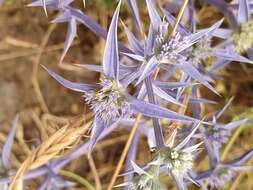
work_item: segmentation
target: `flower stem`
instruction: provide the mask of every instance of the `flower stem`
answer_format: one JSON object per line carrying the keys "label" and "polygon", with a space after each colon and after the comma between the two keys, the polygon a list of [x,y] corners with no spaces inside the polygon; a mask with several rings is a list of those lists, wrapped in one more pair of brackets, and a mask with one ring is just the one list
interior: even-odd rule
{"label": "flower stem", "polygon": [[95,187],[87,181],[87,180],[80,176],[70,171],[64,170],[59,170],[59,174],[61,175],[69,178],[72,179],[85,187],[89,190],[95,190]]}
{"label": "flower stem", "polygon": [[141,121],[142,114],[138,113],[133,125],[133,126],[128,139],[121,155],[115,171],[108,187],[107,190],[111,190],[112,189],[114,185],[118,175],[121,169],[123,164],[128,151],[131,144],[133,138],[137,129],[140,119]]}
{"label": "flower stem", "polygon": [[[118,175],[121,169],[125,159],[130,146],[133,138],[137,129],[139,121],[141,120],[142,114],[140,113],[138,113],[133,126],[126,144],[123,151],[121,155],[115,171],[108,187],[107,190],[112,190],[112,189],[114,185]],[[173,35],[176,30],[177,26],[178,26],[181,19],[183,15],[183,13],[188,3],[188,0],[184,0],[184,2],[182,8],[181,8],[176,20],[176,22],[173,28],[171,35]],[[160,68],[158,68],[155,73],[154,75],[154,79],[156,79],[158,75]]]}
{"label": "flower stem", "polygon": [[[163,135],[163,132],[159,122],[159,119],[157,118],[152,118],[153,125],[155,137],[156,145],[157,149],[159,149],[165,146]],[[149,102],[153,104],[156,104],[155,98],[152,85],[151,77],[150,76],[146,78],[145,81],[147,92]]]}
{"label": "flower stem", "polygon": [[183,4],[176,19],[176,21],[171,33],[170,32],[170,36],[174,35],[178,26],[180,22],[184,12],[189,1],[190,0],[184,0]]}

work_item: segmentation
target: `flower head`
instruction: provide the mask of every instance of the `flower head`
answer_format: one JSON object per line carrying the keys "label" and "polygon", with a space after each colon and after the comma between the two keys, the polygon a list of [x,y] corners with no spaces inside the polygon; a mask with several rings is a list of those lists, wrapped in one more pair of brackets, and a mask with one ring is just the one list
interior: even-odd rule
{"label": "flower head", "polygon": [[163,147],[159,152],[159,160],[164,164],[165,164],[168,169],[173,175],[180,176],[187,176],[187,172],[191,170],[193,166],[194,157],[193,152],[197,149],[191,149],[187,148],[179,150],[173,149],[172,149],[169,147]]}
{"label": "flower head", "polygon": [[155,39],[155,42],[154,51],[158,60],[168,60],[173,63],[174,63],[180,59],[186,60],[186,57],[185,57],[181,54],[178,53],[177,50],[188,41],[188,37],[182,35],[178,32],[176,33],[168,39],[166,39],[166,36],[162,33],[158,33],[158,34]]}
{"label": "flower head", "polygon": [[239,31],[234,32],[233,36],[233,40],[235,45],[235,48],[237,52],[242,53],[244,52],[251,47],[252,47],[253,43],[253,19],[252,19],[245,23],[242,23],[238,30]]}
{"label": "flower head", "polygon": [[213,146],[217,148],[221,148],[223,144],[227,143],[228,140],[232,132],[232,130],[238,127],[247,121],[247,119],[241,119],[239,120],[233,121],[229,123],[225,124],[216,123],[216,121],[213,122],[213,126],[210,126],[206,127],[206,132],[205,132],[207,137],[211,142]]}
{"label": "flower head", "polygon": [[135,176],[130,184],[130,189],[133,190],[148,190],[146,189],[155,190],[163,190],[164,188],[159,179],[159,166],[155,165],[149,165],[149,167],[141,172],[137,173],[139,174]]}
{"label": "flower head", "polygon": [[212,187],[221,187],[223,186],[230,180],[235,176],[236,172],[228,168],[218,168],[210,178],[208,178],[208,184]]}
{"label": "flower head", "polygon": [[215,146],[216,146],[220,148],[222,145],[222,144],[226,143],[229,138],[231,134],[231,130],[229,129],[224,128],[223,126],[219,125],[215,124],[217,125],[211,126],[209,126],[207,130],[206,128],[206,133],[209,139],[212,141],[214,147]]}
{"label": "flower head", "polygon": [[198,63],[202,60],[206,60],[205,59],[210,57],[213,56],[213,53],[211,45],[211,38],[209,37],[205,37],[201,39],[196,43],[194,44],[190,50],[190,54],[189,58],[193,61]]}
{"label": "flower head", "polygon": [[176,146],[172,148],[170,147],[164,147],[159,150],[157,159],[161,164],[166,166],[170,173],[177,177],[179,177],[183,179],[184,177],[188,177],[188,172],[192,169],[193,165],[195,152],[199,150],[199,147],[202,143],[197,144],[192,146],[186,147],[186,145],[196,131],[199,126],[199,123],[184,140]]}
{"label": "flower head", "polygon": [[85,92],[85,99],[90,105],[96,115],[103,119],[103,121],[107,122],[108,121],[112,121],[121,117],[125,117],[129,116],[131,112],[130,109],[130,105],[127,101],[127,99],[125,95],[124,94],[125,89],[119,84],[114,80],[109,79],[105,78],[106,79],[101,79],[100,86],[101,84],[101,89],[97,90],[92,90]]}
{"label": "flower head", "polygon": [[136,174],[131,181],[115,186],[118,187],[127,186],[132,190],[165,190],[165,186],[161,183],[159,178],[160,170],[160,163],[155,161],[153,161],[149,163],[143,168],[140,167],[132,161],[131,162],[131,163],[133,170],[131,173],[136,173]]}

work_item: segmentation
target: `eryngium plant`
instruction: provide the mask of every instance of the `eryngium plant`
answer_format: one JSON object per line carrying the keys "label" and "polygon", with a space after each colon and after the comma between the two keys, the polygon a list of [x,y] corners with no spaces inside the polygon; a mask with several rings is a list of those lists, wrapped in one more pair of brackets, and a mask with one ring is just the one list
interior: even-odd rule
{"label": "eryngium plant", "polygon": [[[252,39],[248,39],[244,44],[245,36],[251,38],[252,22],[249,18],[249,2],[245,0],[239,1],[238,16],[238,21],[230,10],[229,5],[222,1],[208,0],[212,4],[216,5],[220,10],[224,10],[226,16],[231,16],[230,21],[232,28],[220,29],[223,19],[206,28],[199,28],[196,24],[193,1],[189,1],[188,7],[193,13],[187,16],[184,21],[189,23],[190,27],[187,27],[180,21],[181,17],[176,18],[166,9],[157,10],[156,0],[145,0],[150,22],[147,28],[143,27],[136,0],[127,0],[128,6],[132,15],[136,30],[132,33],[122,20],[122,27],[129,44],[119,43],[117,33],[122,2],[119,1],[111,21],[108,31],[104,29],[96,22],[77,8],[70,7],[73,0],[36,0],[29,6],[40,6],[46,9],[59,10],[59,15],[52,21],[57,23],[68,22],[68,29],[64,48],[61,58],[63,60],[77,33],[77,22],[82,23],[99,36],[106,39],[103,58],[100,65],[91,65],[83,64],[78,66],[101,73],[100,81],[92,84],[71,82],[65,79],[51,70],[44,67],[53,78],[66,88],[82,93],[84,100],[90,107],[94,116],[90,139],[85,142],[64,157],[58,158],[28,173],[23,179],[46,175],[44,182],[40,185],[39,189],[62,188],[74,185],[57,176],[58,169],[85,153],[90,153],[98,141],[107,135],[121,123],[128,129],[133,125],[137,123],[135,119],[143,115],[139,122],[139,128],[128,151],[126,169],[127,180],[121,185],[134,190],[141,189],[159,190],[167,189],[165,184],[160,181],[160,174],[165,173],[173,179],[178,189],[185,190],[190,183],[199,184],[204,188],[222,186],[238,171],[247,170],[253,168],[241,165],[253,154],[252,148],[239,157],[230,159],[232,161],[224,162],[220,159],[220,150],[230,137],[232,130],[248,120],[242,119],[225,124],[217,122],[231,101],[210,118],[201,119],[202,107],[215,102],[199,97],[198,92],[201,85],[218,94],[212,84],[217,76],[216,70],[230,61],[253,64],[251,60],[240,54],[250,49],[252,45]],[[138,141],[141,135],[145,135],[151,148],[156,150],[155,157],[143,166],[135,165]],[[3,150],[1,167],[5,173],[9,170],[8,157],[15,130],[15,126],[11,131]],[[195,160],[199,158],[200,147],[206,150],[210,165],[209,170],[198,172],[194,166]],[[5,189],[8,185],[10,178],[1,175],[0,183]],[[180,111],[172,111],[172,107],[180,110],[187,107],[194,115],[189,116]],[[218,45],[212,46],[214,36],[220,38]],[[206,59],[211,57],[211,66],[204,64]],[[170,144],[165,144],[166,136],[170,136]],[[130,93],[129,86],[135,89]],[[163,135],[167,131],[172,134]],[[185,0],[183,5],[187,5],[187,1]],[[172,130],[164,130],[166,127]],[[176,121],[173,126],[172,121]]]}

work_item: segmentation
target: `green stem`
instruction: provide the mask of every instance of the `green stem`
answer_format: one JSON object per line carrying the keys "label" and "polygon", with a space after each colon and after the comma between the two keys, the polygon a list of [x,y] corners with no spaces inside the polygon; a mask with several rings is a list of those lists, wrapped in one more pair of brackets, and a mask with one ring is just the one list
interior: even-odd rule
{"label": "green stem", "polygon": [[[223,151],[221,156],[221,160],[224,160],[226,157],[229,151],[233,145],[235,141],[241,133],[245,128],[250,127],[249,125],[245,124],[242,125],[236,129],[229,141],[227,145],[225,147]],[[233,119],[234,120],[236,120],[240,118],[247,118],[251,119],[253,116],[253,109],[251,108],[245,112],[242,114],[241,114]]]}
{"label": "green stem", "polygon": [[235,141],[241,133],[243,129],[246,129],[244,128],[248,125],[241,125],[241,126],[237,128],[230,139],[228,143],[225,147],[223,151],[221,156],[221,160],[224,160],[226,157],[229,151],[233,145]]}
{"label": "green stem", "polygon": [[65,170],[59,170],[59,174],[61,175],[69,178],[72,179],[85,187],[89,190],[95,190],[95,187],[85,179],[82,177],[72,172]]}

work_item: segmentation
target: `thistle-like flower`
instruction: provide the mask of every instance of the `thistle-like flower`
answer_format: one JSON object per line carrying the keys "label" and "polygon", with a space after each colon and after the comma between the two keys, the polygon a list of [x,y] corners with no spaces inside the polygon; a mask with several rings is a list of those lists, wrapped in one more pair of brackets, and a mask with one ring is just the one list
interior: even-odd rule
{"label": "thistle-like flower", "polygon": [[186,147],[186,145],[189,141],[200,125],[198,124],[186,138],[180,143],[177,146],[173,147],[162,147],[158,153],[157,160],[160,164],[161,166],[165,166],[168,170],[169,173],[176,178],[183,182],[184,178],[188,179],[192,179],[189,176],[189,172],[193,169],[193,164],[196,153],[199,149],[199,147],[202,143],[197,144],[192,146]]}
{"label": "thistle-like flower", "polygon": [[165,164],[168,169],[173,175],[180,176],[186,176],[188,171],[189,172],[192,168],[193,166],[194,156],[194,152],[198,150],[197,149],[198,147],[193,148],[193,147],[180,150],[171,149],[170,147],[163,147],[159,152],[159,160],[164,164]]}
{"label": "thistle-like flower", "polygon": [[194,62],[200,63],[201,61],[213,56],[214,56],[213,51],[211,45],[211,39],[210,37],[207,37],[200,39],[198,42],[193,45],[190,51],[192,51],[189,54],[189,59],[193,61]]}
{"label": "thistle-like flower", "polygon": [[137,174],[130,183],[129,186],[131,190],[148,190],[146,189],[153,190],[165,190],[165,188],[161,183],[159,179],[159,165],[153,165],[151,162],[145,170],[139,168],[137,165],[133,167],[136,168],[138,167],[135,171]]}
{"label": "thistle-like flower", "polygon": [[232,36],[234,44],[235,44],[235,50],[240,53],[242,53],[244,52],[253,46],[253,19],[250,20],[245,23],[242,23],[237,31],[234,32]]}
{"label": "thistle-like flower", "polygon": [[229,168],[217,168],[214,172],[214,173],[209,179],[208,177],[207,183],[212,187],[217,187],[215,188],[222,187],[230,180],[235,176],[236,172],[233,170]]}
{"label": "thistle-like flower", "polygon": [[[166,35],[169,33],[165,28],[167,22],[173,26],[176,20],[168,11],[164,10],[164,14],[167,21],[162,20],[156,9],[155,2],[148,0],[146,0],[150,19],[151,22],[149,32],[146,39],[142,40],[138,40],[126,27],[124,27],[133,53],[124,53],[128,56],[143,63],[140,69],[141,74],[138,79],[137,84],[138,84],[153,73],[157,67],[166,68],[171,67],[165,64],[173,64],[173,66],[183,71],[184,74],[199,82],[216,93],[216,92],[210,84],[208,78],[202,74],[204,72],[192,63],[193,59],[199,63],[202,58],[208,57],[211,55],[220,59],[249,62],[247,59],[235,53],[222,48],[214,49],[210,52],[211,49],[209,40],[219,27],[223,21],[219,21],[209,28],[201,30],[195,33],[192,33],[181,24],[178,27],[176,32],[171,36]],[[193,47],[196,43],[196,51],[193,52]],[[197,43],[202,40],[204,40],[198,44]]]}
{"label": "thistle-like flower", "polygon": [[250,150],[246,151],[240,156],[230,161],[226,162],[221,162],[220,159],[220,152],[218,148],[216,148],[215,153],[216,151],[215,155],[217,160],[216,166],[215,164],[214,167],[207,171],[202,172],[198,174],[194,177],[194,180],[199,181],[205,190],[209,186],[215,188],[224,187],[224,185],[232,179],[238,171],[245,171],[250,170],[253,168],[252,166],[248,166],[242,165],[247,160],[252,157],[253,153],[253,149],[248,149]]}
{"label": "thistle-like flower", "polygon": [[131,115],[131,111],[129,101],[128,103],[127,98],[125,95],[125,90],[120,84],[116,83],[116,81],[108,79],[101,79],[100,85],[102,88],[98,90],[92,90],[85,92],[84,96],[86,101],[91,105],[91,107],[96,115],[103,119],[103,121],[108,122],[113,121],[116,119],[124,117],[128,117]]}
{"label": "thistle-like flower", "polygon": [[155,161],[148,163],[145,167],[145,169],[144,169],[140,167],[132,161],[131,162],[131,163],[133,170],[134,171],[130,173],[135,173],[135,175],[132,180],[116,186],[117,187],[127,186],[132,190],[164,190],[166,189],[164,185],[160,182],[159,176],[160,172],[160,166],[159,162]]}
{"label": "thistle-like flower", "polygon": [[188,43],[189,40],[187,36],[183,36],[178,32],[177,32],[168,39],[167,40],[165,35],[160,33],[156,36],[155,41],[154,51],[158,62],[161,61],[165,60],[173,64],[174,63],[182,61],[186,61],[186,57],[181,54],[180,54],[176,51],[185,44]]}
{"label": "thistle-like flower", "polygon": [[188,136],[184,140],[174,147],[162,147],[157,153],[154,159],[145,166],[141,168],[135,164],[133,164],[133,172],[141,174],[132,181],[132,184],[134,184],[134,187],[147,187],[143,185],[159,184],[157,178],[159,171],[165,171],[172,176],[175,180],[179,189],[185,189],[186,185],[183,180],[185,179],[193,181],[189,174],[193,167],[194,158],[196,153],[199,149],[199,147],[202,143],[197,144],[192,146],[186,147],[187,144],[194,134],[198,128],[200,124],[197,124]]}
{"label": "thistle-like flower", "polygon": [[242,171],[252,170],[253,167],[252,166],[248,166],[242,165],[242,163],[249,159],[251,156],[252,158],[253,150],[251,149],[250,149],[240,156],[231,161],[224,163],[220,163],[222,162],[217,163],[216,167],[208,171],[204,172],[197,177],[204,178],[196,181],[201,181],[203,182],[202,185],[206,190],[206,186],[211,186],[209,187],[215,188],[224,187],[224,185],[230,181],[236,174],[237,172]]}
{"label": "thistle-like flower", "polygon": [[213,147],[215,147],[219,149],[223,144],[227,143],[228,140],[231,134],[233,129],[234,129],[247,121],[247,119],[242,119],[236,120],[226,124],[218,123],[217,121],[223,114],[231,103],[233,99],[234,98],[231,98],[220,111],[213,115],[213,117],[212,121],[209,122],[212,123],[212,126],[207,126],[203,129],[205,129],[205,137],[203,138],[208,138],[208,139],[211,143]]}
{"label": "thistle-like flower", "polygon": [[[236,5],[238,8],[237,13],[237,17],[233,13],[228,7],[225,2],[217,0],[207,0],[212,4],[217,7],[220,11],[224,13],[231,22],[232,29],[222,28],[217,30],[214,35],[218,37],[227,40],[219,45],[221,47],[225,47],[227,56],[234,57],[235,61],[242,63],[248,63],[252,64],[253,62],[251,61],[252,57],[252,52],[249,51],[253,44],[252,21],[250,18],[250,11],[249,0],[240,0]],[[212,70],[217,69],[231,62],[231,59],[224,59],[228,61],[220,60],[216,63],[212,65]],[[239,53],[243,53],[247,50],[247,53],[250,58],[250,60],[238,54]],[[219,54],[221,52],[216,52]]]}
{"label": "thistle-like flower", "polygon": [[220,125],[215,125],[211,127],[208,127],[207,131],[206,129],[206,133],[209,138],[213,143],[213,146],[216,146],[220,148],[222,145],[223,144],[227,142],[231,134],[231,131]]}
{"label": "thistle-like flower", "polygon": [[102,72],[104,77],[98,85],[72,82],[65,79],[52,71],[45,68],[49,74],[65,87],[70,89],[76,91],[84,93],[85,100],[86,100],[93,110],[95,117],[92,130],[91,137],[94,143],[91,143],[90,150],[92,149],[101,134],[104,130],[108,129],[108,127],[122,118],[130,116],[132,112],[139,112],[146,116],[150,117],[159,118],[167,118],[175,120],[186,121],[196,121],[196,119],[186,116],[177,113],[161,107],[152,103],[147,103],[136,98],[132,96],[127,93],[127,86],[122,85],[121,81],[119,77],[120,69],[120,63],[118,50],[117,29],[117,24],[118,20],[121,1],[120,1],[112,19],[107,36],[104,53],[102,67],[99,72]]}
{"label": "thistle-like flower", "polygon": [[182,35],[178,32],[177,32],[168,38],[168,29],[169,23],[165,20],[163,20],[159,25],[158,30],[155,35],[155,41],[153,47],[153,51],[158,61],[158,63],[164,60],[171,61],[169,62],[173,63],[177,62],[180,57],[181,60],[183,56],[178,53],[177,50],[178,49],[189,41],[188,36]]}

